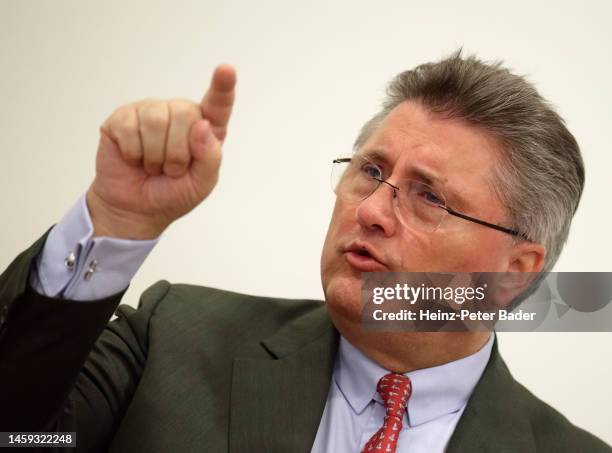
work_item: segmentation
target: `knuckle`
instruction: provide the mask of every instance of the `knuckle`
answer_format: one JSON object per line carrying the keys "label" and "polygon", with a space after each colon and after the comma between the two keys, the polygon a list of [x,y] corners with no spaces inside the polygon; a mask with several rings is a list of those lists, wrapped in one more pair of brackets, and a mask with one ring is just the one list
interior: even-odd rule
{"label": "knuckle", "polygon": [[107,121],[112,123],[125,116],[128,107],[126,104],[115,109],[108,118]]}
{"label": "knuckle", "polygon": [[128,146],[121,150],[125,158],[131,161],[135,161],[140,160],[141,156],[140,150],[135,146]]}
{"label": "knuckle", "polygon": [[178,123],[182,125],[187,124],[194,120],[194,118],[190,111],[185,109],[176,109],[178,110],[173,110],[172,115],[172,119],[173,123]]}
{"label": "knuckle", "polygon": [[108,121],[108,125],[113,132],[115,134],[119,137],[123,137],[128,135],[134,132],[137,128],[137,121],[130,108],[125,106],[116,110]]}
{"label": "knuckle", "polygon": [[137,129],[136,125],[128,122],[118,122],[112,126],[113,133],[121,140],[127,138],[131,135],[137,133]]}
{"label": "knuckle", "polygon": [[169,108],[171,115],[172,121],[187,124],[195,121],[200,118],[199,106],[192,102],[184,100],[175,100],[177,99],[169,101]]}
{"label": "knuckle", "polygon": [[141,126],[142,130],[158,130],[167,128],[168,118],[168,112],[166,104],[162,102],[155,102],[142,107],[139,111]]}

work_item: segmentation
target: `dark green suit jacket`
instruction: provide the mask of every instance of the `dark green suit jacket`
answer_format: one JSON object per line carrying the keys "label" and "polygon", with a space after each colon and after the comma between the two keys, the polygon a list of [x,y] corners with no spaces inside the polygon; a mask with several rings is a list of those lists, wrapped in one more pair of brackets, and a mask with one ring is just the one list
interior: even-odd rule
{"label": "dark green suit jacket", "polygon": [[[123,304],[116,311],[117,319],[108,323],[123,294],[87,303],[52,299],[36,294],[27,285],[31,264],[44,243],[45,235],[11,264],[0,278],[0,431],[76,431],[78,452],[309,452],[314,440],[330,386],[338,336],[321,301],[276,299],[244,295],[203,287],[157,282],[142,295],[137,310]],[[446,449],[451,453],[612,452],[603,442],[572,424],[513,379],[494,344],[491,358]]]}

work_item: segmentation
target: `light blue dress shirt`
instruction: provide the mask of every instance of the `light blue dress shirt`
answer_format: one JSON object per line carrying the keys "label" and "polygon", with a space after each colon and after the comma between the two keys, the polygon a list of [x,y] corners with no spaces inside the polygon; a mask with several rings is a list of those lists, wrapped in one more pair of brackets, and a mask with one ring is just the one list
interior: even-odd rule
{"label": "light blue dress shirt", "polygon": [[34,270],[31,274],[30,284],[38,293],[52,297],[81,301],[100,299],[117,293],[125,289],[159,239],[149,240],[131,240],[102,237],[93,238],[93,228],[84,193],[56,226],[50,231],[43,249],[34,265]]}
{"label": "light blue dress shirt", "polygon": [[[84,194],[68,213],[50,232],[42,252],[37,259],[30,283],[37,292],[52,297],[84,301],[104,298],[125,289],[158,240],[138,241],[100,237],[93,238],[93,229]],[[413,391],[407,405],[396,453],[439,453],[443,452],[490,357],[494,335],[490,335],[489,340],[478,352],[464,358],[438,366],[406,373],[412,382]],[[376,386],[380,378],[389,372],[364,355],[341,336],[327,400],[311,453],[358,453],[374,433],[382,426],[385,414],[384,404],[376,391]]]}
{"label": "light blue dress shirt", "polygon": [[[439,453],[443,452],[490,357],[494,335],[490,335],[489,340],[480,350],[470,356],[435,367],[413,371],[405,374],[412,381],[412,393],[407,405],[397,446],[396,453]],[[359,453],[368,440],[382,426],[385,414],[384,403],[375,388],[381,377],[390,372],[371,360],[341,336],[329,394],[311,453],[335,452],[340,453]]]}

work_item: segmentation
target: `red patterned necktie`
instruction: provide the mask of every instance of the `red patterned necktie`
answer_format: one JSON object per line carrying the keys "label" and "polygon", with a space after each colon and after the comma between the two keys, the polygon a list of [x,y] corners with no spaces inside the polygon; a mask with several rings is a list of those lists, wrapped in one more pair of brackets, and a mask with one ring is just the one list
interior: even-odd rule
{"label": "red patterned necktie", "polygon": [[398,439],[402,426],[402,420],[407,404],[412,392],[412,387],[410,379],[400,374],[390,373],[380,379],[377,386],[377,390],[382,398],[386,408],[386,413],[383,425],[370,439],[365,445],[361,453],[395,453]]}

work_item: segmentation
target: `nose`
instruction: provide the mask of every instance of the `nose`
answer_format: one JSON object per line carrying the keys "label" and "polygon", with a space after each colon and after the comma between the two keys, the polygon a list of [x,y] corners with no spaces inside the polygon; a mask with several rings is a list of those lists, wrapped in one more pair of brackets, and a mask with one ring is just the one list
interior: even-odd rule
{"label": "nose", "polygon": [[394,186],[383,181],[375,191],[368,197],[362,201],[357,208],[356,213],[357,222],[363,227],[368,230],[378,231],[387,237],[392,236],[396,231],[398,219],[394,211],[394,203],[397,196],[397,188]]}

